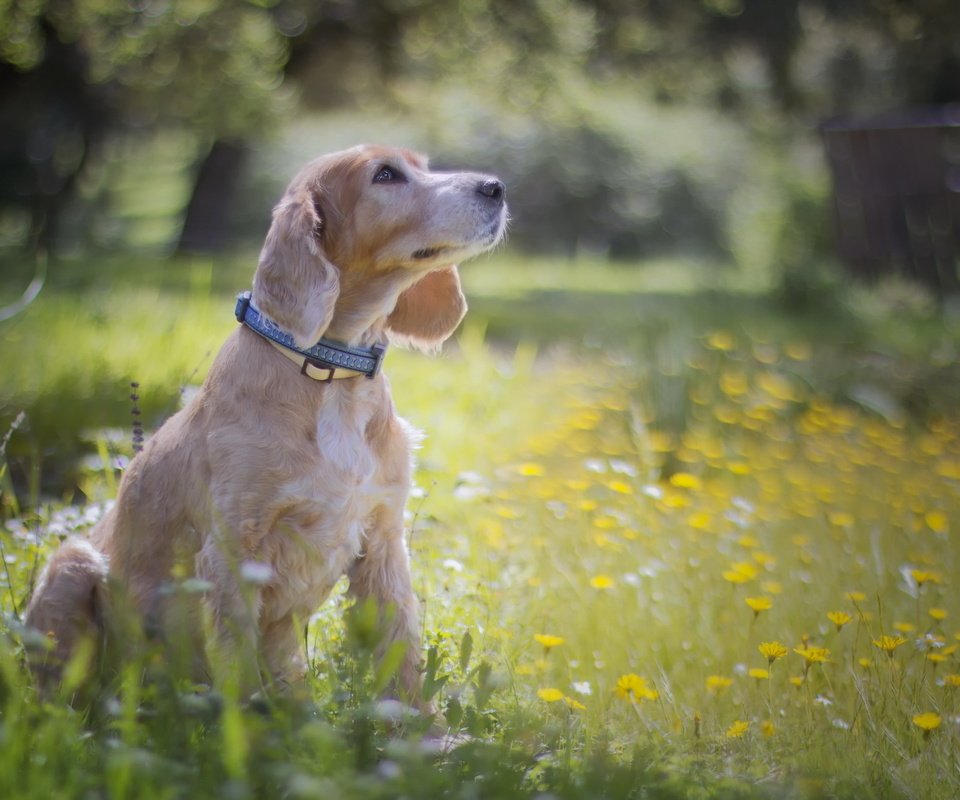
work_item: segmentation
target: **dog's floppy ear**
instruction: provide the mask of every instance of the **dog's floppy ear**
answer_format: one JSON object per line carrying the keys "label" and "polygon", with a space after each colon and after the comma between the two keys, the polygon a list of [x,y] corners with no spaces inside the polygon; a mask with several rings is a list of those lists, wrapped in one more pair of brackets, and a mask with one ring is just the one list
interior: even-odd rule
{"label": "dog's floppy ear", "polygon": [[282,328],[290,332],[299,347],[308,348],[316,343],[330,324],[339,291],[339,270],[325,255],[322,245],[325,220],[317,191],[301,188],[287,194],[274,210],[272,224],[265,241],[254,278],[252,300],[258,309]]}
{"label": "dog's floppy ear", "polygon": [[387,329],[392,339],[402,344],[409,344],[424,350],[435,349],[453,333],[466,313],[467,304],[462,291],[456,266],[446,268],[428,273],[416,283],[402,292],[394,309],[387,319]]}

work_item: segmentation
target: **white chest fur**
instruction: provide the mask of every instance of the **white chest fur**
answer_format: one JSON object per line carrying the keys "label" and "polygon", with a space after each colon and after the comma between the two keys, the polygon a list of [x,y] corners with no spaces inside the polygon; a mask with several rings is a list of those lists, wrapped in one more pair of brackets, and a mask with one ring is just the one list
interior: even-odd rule
{"label": "white chest fur", "polygon": [[[370,432],[376,414],[383,414],[382,397],[378,397],[376,386],[372,382],[342,391],[336,386],[325,396],[315,418],[315,442],[301,474],[292,476],[280,487],[278,519],[259,557],[271,565],[273,576],[284,576],[283,582],[272,586],[264,598],[263,621],[277,619],[292,611],[307,616],[320,605],[340,578],[365,548],[365,539],[375,524],[382,506],[402,508],[408,488],[404,482],[391,481],[384,474],[378,453],[379,444]],[[404,431],[402,445],[408,448],[408,437]]]}

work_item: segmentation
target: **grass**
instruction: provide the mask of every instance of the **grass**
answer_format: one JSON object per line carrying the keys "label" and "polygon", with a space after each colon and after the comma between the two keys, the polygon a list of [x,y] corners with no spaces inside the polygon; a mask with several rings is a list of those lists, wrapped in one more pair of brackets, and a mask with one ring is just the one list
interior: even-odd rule
{"label": "grass", "polygon": [[[230,293],[249,282],[248,265],[144,264],[135,276],[119,261],[98,273],[55,272],[39,302],[4,328],[1,399],[7,421],[24,408],[28,421],[12,436],[2,484],[4,599],[11,639],[0,657],[0,789],[3,796],[284,797],[953,797],[960,793],[960,607],[956,586],[960,509],[960,421],[955,413],[957,324],[901,291],[831,294],[797,314],[773,297],[712,277],[709,291],[695,290],[704,267],[659,268],[648,276],[622,268],[528,262],[503,256],[464,271],[473,311],[455,345],[439,360],[394,351],[387,365],[399,409],[427,433],[410,508],[410,538],[429,654],[427,682],[450,721],[474,737],[444,755],[425,753],[412,720],[405,736],[388,736],[390,708],[377,704],[364,617],[338,591],[311,622],[308,644],[314,670],[306,697],[244,704],[228,690],[168,684],[146,654],[125,671],[116,694],[79,713],[62,702],[39,702],[18,659],[15,615],[38,564],[61,534],[87,527],[116,489],[112,460],[129,454],[128,435],[109,434],[129,421],[127,381],[137,379],[149,423],[174,406],[180,388],[232,326]],[[77,461],[81,430],[91,445],[87,461]],[[84,496],[84,507],[48,498]]]}

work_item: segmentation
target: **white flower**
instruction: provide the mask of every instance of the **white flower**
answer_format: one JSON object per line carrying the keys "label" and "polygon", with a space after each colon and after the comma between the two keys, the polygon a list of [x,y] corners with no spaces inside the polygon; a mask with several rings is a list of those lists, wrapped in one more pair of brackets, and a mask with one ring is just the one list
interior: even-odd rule
{"label": "white flower", "polygon": [[273,578],[273,569],[268,563],[247,560],[242,563],[240,567],[240,575],[243,580],[258,585],[266,585]]}
{"label": "white flower", "polygon": [[590,696],[592,693],[592,688],[589,681],[576,681],[572,683],[573,690],[577,693],[584,696]]}

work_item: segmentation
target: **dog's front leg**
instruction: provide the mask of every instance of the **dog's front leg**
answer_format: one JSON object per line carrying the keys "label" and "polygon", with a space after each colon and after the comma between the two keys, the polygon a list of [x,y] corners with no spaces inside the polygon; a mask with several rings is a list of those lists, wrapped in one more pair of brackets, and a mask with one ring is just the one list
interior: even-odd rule
{"label": "dog's front leg", "polygon": [[234,684],[241,697],[247,697],[262,688],[262,683],[258,645],[258,619],[260,603],[260,588],[248,581],[243,581],[235,558],[230,558],[212,544],[202,549],[197,559],[197,577],[211,584],[205,596],[208,613],[208,656],[215,682],[223,686]]}
{"label": "dog's front leg", "polygon": [[[374,600],[378,606],[382,637],[375,655],[379,660],[393,643],[401,642],[407,645],[403,660],[387,692],[399,696],[425,713],[433,714],[433,707],[422,699],[419,606],[412,587],[408,556],[403,536],[402,519],[396,519],[390,524],[377,525],[368,532],[365,551],[349,569],[350,593],[360,602],[369,598]],[[382,518],[388,512],[382,511],[377,522],[388,522]]]}

